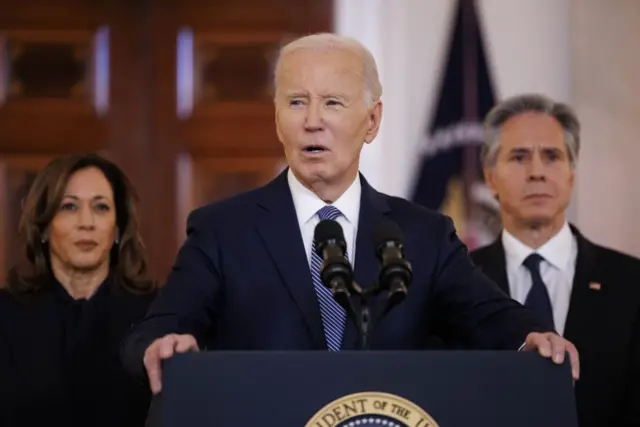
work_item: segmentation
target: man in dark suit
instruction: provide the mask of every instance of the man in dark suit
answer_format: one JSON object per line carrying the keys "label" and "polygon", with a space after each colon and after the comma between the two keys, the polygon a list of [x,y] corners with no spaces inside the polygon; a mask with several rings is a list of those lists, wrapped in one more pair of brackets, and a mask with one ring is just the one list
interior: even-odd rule
{"label": "man in dark suit", "polygon": [[483,162],[487,184],[499,200],[504,231],[494,243],[471,253],[473,261],[509,295],[538,312],[547,324],[576,345],[581,357],[581,377],[575,386],[580,427],[640,426],[640,260],[595,244],[586,239],[575,227],[567,222],[565,212],[570,200],[580,140],[578,119],[568,106],[539,95],[523,95],[508,99],[494,108],[486,117]]}
{"label": "man in dark suit", "polygon": [[298,39],[283,48],[275,69],[275,110],[277,134],[284,147],[289,168],[267,186],[197,210],[190,215],[187,227],[188,238],[179,252],[173,271],[147,315],[124,343],[123,362],[132,373],[142,377],[146,371],[154,394],[161,390],[160,362],[176,353],[200,349],[310,349],[335,351],[357,347],[356,329],[319,279],[318,257],[312,253],[314,228],[321,219],[335,219],[344,230],[349,260],[355,264],[355,280],[364,287],[377,280],[378,267],[372,244],[373,225],[385,217],[398,223],[405,233],[405,256],[414,266],[414,278],[409,297],[379,324],[370,346],[374,349],[424,349],[433,334],[454,335],[475,348],[536,350],[560,363],[568,350],[576,378],[578,374],[577,353],[573,345],[545,327],[532,312],[506,296],[472,264],[449,219],[404,200],[376,192],[358,172],[359,156],[364,143],[369,143],[376,137],[382,116],[381,89],[373,56],[359,42],[327,33]]}

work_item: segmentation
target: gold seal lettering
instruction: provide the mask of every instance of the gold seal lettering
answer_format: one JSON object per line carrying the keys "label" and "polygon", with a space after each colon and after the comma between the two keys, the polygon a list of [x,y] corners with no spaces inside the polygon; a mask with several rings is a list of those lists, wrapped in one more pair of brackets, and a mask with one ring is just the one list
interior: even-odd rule
{"label": "gold seal lettering", "polygon": [[335,427],[342,424],[346,421],[365,416],[382,416],[396,420],[399,424],[411,427],[439,427],[433,418],[421,408],[410,401],[401,397],[387,393],[369,392],[364,392],[345,396],[326,405],[314,415],[304,427]]}
{"label": "gold seal lettering", "polygon": [[373,403],[375,409],[380,409],[378,410],[384,411],[387,405],[387,401],[377,400]]}
{"label": "gold seal lettering", "polygon": [[404,407],[400,406],[396,404],[392,404],[392,413],[395,414],[399,415],[401,417],[406,420],[409,420],[410,412],[409,410]]}

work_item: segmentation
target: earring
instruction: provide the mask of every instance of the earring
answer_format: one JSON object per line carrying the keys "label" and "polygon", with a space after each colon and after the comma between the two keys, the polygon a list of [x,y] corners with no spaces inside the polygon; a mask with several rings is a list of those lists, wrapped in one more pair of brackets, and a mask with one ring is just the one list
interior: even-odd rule
{"label": "earring", "polygon": [[119,244],[119,240],[117,239],[115,239],[114,242],[115,245],[118,245]]}
{"label": "earring", "polygon": [[46,244],[47,240],[44,238],[42,238],[41,241],[42,244]]}

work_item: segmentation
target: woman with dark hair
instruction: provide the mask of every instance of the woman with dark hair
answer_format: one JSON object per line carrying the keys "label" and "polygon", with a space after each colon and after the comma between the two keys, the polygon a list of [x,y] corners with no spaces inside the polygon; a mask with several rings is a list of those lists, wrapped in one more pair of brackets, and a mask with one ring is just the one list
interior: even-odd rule
{"label": "woman with dark hair", "polygon": [[144,426],[150,397],[147,386],[128,377],[120,365],[119,353],[121,341],[132,325],[142,318],[155,293],[155,284],[148,279],[144,247],[139,234],[135,194],[127,178],[115,164],[97,155],[75,155],[55,159],[38,174],[24,202],[19,229],[26,246],[26,262],[10,270],[5,289],[0,291],[0,427],[42,425],[131,427]]}

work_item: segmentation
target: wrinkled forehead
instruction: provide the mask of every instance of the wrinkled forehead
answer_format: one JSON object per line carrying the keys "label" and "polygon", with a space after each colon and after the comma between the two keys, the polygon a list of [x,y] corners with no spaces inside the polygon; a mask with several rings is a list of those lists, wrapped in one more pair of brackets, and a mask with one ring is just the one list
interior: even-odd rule
{"label": "wrinkled forehead", "polygon": [[286,54],[281,60],[275,80],[277,92],[282,91],[325,92],[338,91],[354,95],[364,90],[364,77],[363,62],[357,53],[345,49],[329,48],[304,48]]}

